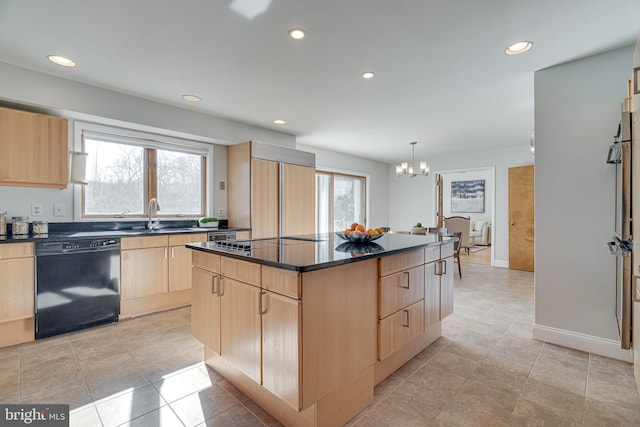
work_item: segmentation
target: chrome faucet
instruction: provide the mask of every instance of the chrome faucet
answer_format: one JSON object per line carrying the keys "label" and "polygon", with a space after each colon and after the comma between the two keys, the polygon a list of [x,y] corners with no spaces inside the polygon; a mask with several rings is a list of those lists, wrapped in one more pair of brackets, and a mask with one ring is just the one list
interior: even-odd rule
{"label": "chrome faucet", "polygon": [[159,226],[159,220],[158,218],[154,219],[152,217],[152,207],[154,203],[156,207],[156,213],[161,210],[159,203],[157,199],[158,198],[152,198],[149,200],[148,209],[148,220],[147,227],[149,230],[153,230]]}

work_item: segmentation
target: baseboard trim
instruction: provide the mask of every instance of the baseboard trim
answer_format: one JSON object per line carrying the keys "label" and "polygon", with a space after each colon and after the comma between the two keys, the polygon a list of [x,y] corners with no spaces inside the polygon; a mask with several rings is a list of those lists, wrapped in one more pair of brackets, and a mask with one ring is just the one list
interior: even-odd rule
{"label": "baseboard trim", "polygon": [[507,268],[509,268],[509,262],[505,260],[494,260],[494,267]]}
{"label": "baseboard trim", "polygon": [[632,350],[624,350],[619,347],[621,342],[565,330],[539,325],[534,325],[533,330],[533,338],[537,340],[559,345],[627,362],[633,363],[633,355]]}

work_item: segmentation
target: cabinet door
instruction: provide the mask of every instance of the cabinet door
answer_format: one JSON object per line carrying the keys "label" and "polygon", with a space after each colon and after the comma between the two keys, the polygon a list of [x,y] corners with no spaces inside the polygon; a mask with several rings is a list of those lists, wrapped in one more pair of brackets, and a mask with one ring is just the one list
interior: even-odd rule
{"label": "cabinet door", "polygon": [[251,159],[251,235],[253,239],[269,237],[275,237],[279,235],[279,165],[277,162],[255,159]]}
{"label": "cabinet door", "polygon": [[406,343],[424,331],[424,305],[423,301],[419,301],[379,321],[378,330],[379,337],[378,342],[378,359],[382,360],[400,348]]}
{"label": "cabinet door", "polygon": [[315,232],[315,207],[316,203],[315,184],[315,168],[287,164],[283,164],[284,172],[283,170],[284,180],[282,190],[283,194],[282,213],[283,228],[282,233],[283,236],[306,234],[311,234]]}
{"label": "cabinet door", "polygon": [[169,248],[170,253],[169,258],[169,277],[168,288],[169,292],[192,288],[191,263],[191,254],[192,250],[182,246],[173,246]]}
{"label": "cabinet door", "polygon": [[65,188],[68,183],[68,124],[66,119],[15,110],[0,108],[0,145],[4,153],[0,157],[0,184],[24,186],[61,188]]}
{"label": "cabinet door", "polygon": [[10,320],[15,320],[34,316],[34,300],[35,296],[34,283],[34,258],[31,257],[27,258],[20,258],[0,260],[0,296],[0,322]]}
{"label": "cabinet door", "polygon": [[301,407],[300,385],[301,381],[301,372],[299,363],[301,359],[301,301],[274,293],[265,291],[262,298],[263,315],[262,320],[262,350],[263,386],[286,402],[298,411]]}
{"label": "cabinet door", "polygon": [[440,320],[442,320],[454,312],[454,274],[455,274],[453,257],[442,259],[442,273],[440,277]]}
{"label": "cabinet door", "polygon": [[220,321],[221,314],[220,299],[215,292],[216,283],[218,275],[202,269],[195,267],[192,270],[192,279],[193,283],[192,292],[192,335],[207,347],[219,354],[220,354]]}
{"label": "cabinet door", "polygon": [[424,302],[425,306],[425,329],[427,329],[440,321],[440,277],[439,273],[440,269],[440,264],[438,260],[425,265],[425,298]]}
{"label": "cabinet door", "polygon": [[127,250],[121,251],[121,296],[123,300],[163,293],[168,291],[167,274],[168,265],[167,260],[168,247],[160,248],[153,248]]}
{"label": "cabinet door", "polygon": [[260,288],[250,285],[222,276],[219,283],[222,295],[221,300],[221,355],[231,363],[257,382],[261,384],[261,321],[259,311]]}

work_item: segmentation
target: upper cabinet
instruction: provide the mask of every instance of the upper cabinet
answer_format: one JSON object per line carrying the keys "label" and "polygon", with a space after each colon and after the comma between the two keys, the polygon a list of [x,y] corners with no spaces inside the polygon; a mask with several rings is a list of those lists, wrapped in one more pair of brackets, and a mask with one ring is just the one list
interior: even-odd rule
{"label": "upper cabinet", "polygon": [[285,235],[310,234],[315,232],[315,154],[254,141],[227,147],[228,206],[229,226],[251,228],[251,238],[264,238]]}
{"label": "upper cabinet", "polygon": [[66,119],[4,108],[0,108],[0,185],[57,188],[66,188],[68,184],[68,161],[69,157],[68,142],[68,123]]}

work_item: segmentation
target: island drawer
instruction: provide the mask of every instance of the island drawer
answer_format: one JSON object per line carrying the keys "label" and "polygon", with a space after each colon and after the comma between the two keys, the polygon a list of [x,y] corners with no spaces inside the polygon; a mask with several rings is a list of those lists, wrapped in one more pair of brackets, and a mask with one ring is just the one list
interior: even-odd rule
{"label": "island drawer", "polygon": [[452,243],[446,243],[441,246],[441,258],[445,258],[453,256],[454,250],[454,244]]}
{"label": "island drawer", "polygon": [[188,233],[184,234],[170,235],[168,237],[168,242],[169,246],[182,246],[188,243],[201,242],[207,242],[207,233]]}
{"label": "island drawer", "polygon": [[214,273],[220,273],[220,261],[221,257],[218,255],[205,252],[201,251],[193,250],[192,253],[192,265],[200,268],[206,270],[210,271]]}
{"label": "island drawer", "polygon": [[259,287],[261,286],[261,265],[228,257],[222,257],[220,266],[222,275],[226,277],[230,278]]}
{"label": "island drawer", "polygon": [[425,253],[424,249],[419,249],[379,258],[379,276],[384,276],[418,266],[424,264],[425,260]]}
{"label": "island drawer", "polygon": [[423,301],[419,301],[392,315],[380,320],[378,324],[378,360],[384,359],[399,349],[406,343],[417,336],[424,331],[424,306]]}
{"label": "island drawer", "polygon": [[427,247],[425,250],[425,263],[429,263],[440,259],[441,246],[433,246],[431,247]]}
{"label": "island drawer", "polygon": [[383,277],[379,279],[379,297],[378,312],[379,318],[387,317],[395,312],[424,298],[424,282],[425,278],[424,271],[424,266],[420,266],[414,268]]}
{"label": "island drawer", "polygon": [[301,297],[300,275],[294,271],[289,271],[267,266],[262,266],[262,287],[270,291],[299,300]]}

